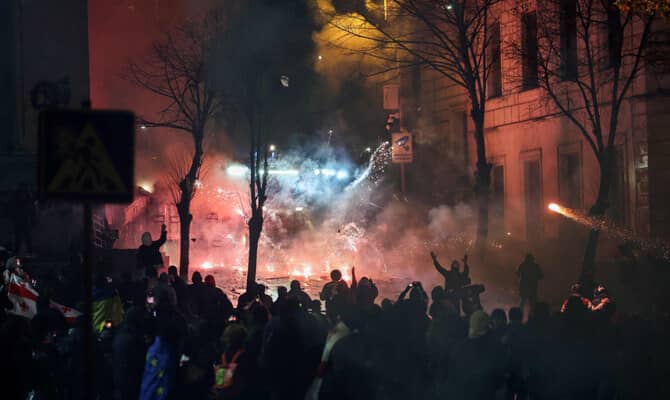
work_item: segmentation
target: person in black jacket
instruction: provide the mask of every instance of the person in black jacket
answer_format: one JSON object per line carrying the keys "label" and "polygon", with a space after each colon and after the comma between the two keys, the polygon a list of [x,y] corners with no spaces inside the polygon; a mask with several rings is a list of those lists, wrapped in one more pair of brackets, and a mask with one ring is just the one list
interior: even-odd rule
{"label": "person in black jacket", "polygon": [[163,261],[160,252],[160,247],[167,241],[167,233],[166,226],[164,223],[161,227],[161,236],[157,241],[153,241],[150,232],[143,232],[141,239],[142,243],[138,249],[137,258],[137,273],[136,280],[142,280],[146,275],[146,271],[150,266],[157,270],[163,267]]}

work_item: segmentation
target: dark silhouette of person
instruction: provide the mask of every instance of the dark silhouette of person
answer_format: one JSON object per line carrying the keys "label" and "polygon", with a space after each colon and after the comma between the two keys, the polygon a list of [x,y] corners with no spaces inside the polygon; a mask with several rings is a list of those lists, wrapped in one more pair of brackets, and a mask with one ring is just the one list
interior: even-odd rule
{"label": "dark silhouette of person", "polygon": [[447,384],[449,399],[494,399],[498,388],[504,383],[506,369],[505,364],[505,352],[503,346],[489,335],[490,319],[487,314],[480,310],[473,313],[470,318],[468,339],[455,348],[451,356],[449,367],[449,375]]}
{"label": "dark silhouette of person", "polygon": [[148,316],[142,308],[133,306],[126,313],[124,322],[120,326],[113,339],[112,350],[113,379],[114,383],[114,400],[131,399],[138,399],[145,360],[147,347],[145,341],[145,334],[148,333],[144,328],[147,322]]}
{"label": "dark silhouette of person", "polygon": [[353,297],[352,300],[360,306],[367,307],[374,305],[374,302],[379,293],[377,286],[374,283],[371,278],[363,277],[358,282],[356,279],[355,270],[352,266],[352,280],[351,289]]}
{"label": "dark silhouette of person", "polygon": [[[346,283],[342,279],[342,273],[337,269],[335,269],[330,272],[331,281],[325,284],[322,289],[320,293],[320,299],[325,301],[325,306],[327,314],[332,316],[332,310],[330,311],[328,310],[333,308],[332,307],[333,300],[338,296],[338,292],[343,292],[342,283],[346,287]],[[341,298],[342,293],[339,293]]]}
{"label": "dark silhouette of person", "polygon": [[521,300],[521,307],[522,309],[527,305],[532,306],[537,300],[538,284],[541,279],[543,279],[543,273],[540,267],[536,262],[532,254],[527,253],[524,260],[518,267],[516,273],[519,283],[519,292]]}
{"label": "dark silhouette of person", "polygon": [[592,306],[591,301],[583,295],[583,288],[580,283],[576,283],[571,286],[571,291],[569,296],[563,303],[561,309],[561,313],[575,313],[582,314],[587,311],[591,310]]}
{"label": "dark silhouette of person", "polygon": [[498,341],[502,343],[504,338],[507,333],[508,325],[507,316],[503,309],[497,308],[491,312],[490,318],[491,326],[490,325],[491,330],[490,334]]}
{"label": "dark silhouette of person", "polygon": [[271,310],[270,310],[272,315],[275,316],[279,315],[279,310],[281,306],[281,303],[285,300],[288,295],[288,289],[284,286],[278,286],[277,289],[277,299],[273,302]]}
{"label": "dark silhouette of person", "polygon": [[147,268],[152,267],[157,269],[157,270],[163,267],[163,260],[160,251],[160,247],[167,241],[167,233],[166,226],[164,223],[161,227],[161,235],[159,239],[153,242],[150,232],[143,232],[141,239],[141,243],[137,253],[137,274],[136,279],[139,280],[145,277]]}
{"label": "dark silhouette of person", "polygon": [[463,259],[463,272],[460,271],[460,263],[455,260],[451,262],[450,270],[445,269],[439,262],[435,253],[430,252],[436,270],[445,278],[445,291],[455,291],[466,285],[470,285],[468,257],[466,253]]}
{"label": "dark silhouette of person", "polygon": [[238,297],[237,309],[240,310],[244,309],[252,303],[256,301],[258,294],[258,285],[254,283],[251,287],[251,290],[246,291]]}
{"label": "dark silhouette of person", "polygon": [[594,295],[591,307],[591,310],[596,313],[597,317],[601,318],[604,322],[610,322],[616,311],[616,304],[610,296],[608,291],[604,285],[598,284],[594,292]]}
{"label": "dark silhouette of person", "polygon": [[262,284],[258,284],[257,287],[257,294],[259,302],[265,306],[267,310],[271,310],[273,302],[272,297],[266,294],[266,286]]}
{"label": "dark silhouette of person", "polygon": [[204,310],[204,315],[208,322],[214,328],[214,336],[218,337],[222,332],[226,322],[233,313],[234,309],[232,303],[224,292],[216,286],[215,278],[211,275],[207,275],[205,278],[204,292],[205,298]]}
{"label": "dark silhouette of person", "polygon": [[290,289],[287,294],[288,296],[292,296],[296,298],[303,309],[309,308],[311,303],[311,298],[307,293],[302,290],[299,280],[294,280],[290,282]]}
{"label": "dark silhouette of person", "polygon": [[168,268],[168,276],[170,284],[173,288],[175,292],[177,297],[177,301],[179,308],[183,309],[185,305],[187,297],[187,286],[185,282],[179,277],[177,267],[173,265]]}
{"label": "dark silhouette of person", "polygon": [[319,364],[322,347],[312,345],[316,339],[310,335],[307,314],[300,306],[297,299],[288,296],[281,306],[279,317],[272,319],[272,323],[266,329],[266,340],[262,357],[262,362],[270,372],[268,376],[268,385],[273,399],[282,400],[300,399],[304,398],[307,389]]}
{"label": "dark silhouette of person", "polygon": [[333,292],[335,288],[342,278],[342,273],[337,269],[335,269],[330,272],[331,281],[325,284],[320,294],[320,299],[326,301],[331,300],[333,296]]}

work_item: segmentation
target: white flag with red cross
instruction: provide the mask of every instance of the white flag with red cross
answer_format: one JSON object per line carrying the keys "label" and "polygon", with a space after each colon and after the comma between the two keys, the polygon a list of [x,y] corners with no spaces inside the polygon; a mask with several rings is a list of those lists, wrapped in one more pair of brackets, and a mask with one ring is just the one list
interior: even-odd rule
{"label": "white flag with red cross", "polygon": [[[8,298],[13,305],[13,309],[7,310],[8,313],[28,318],[33,318],[37,312],[37,307],[36,303],[39,296],[38,292],[33,288],[31,284],[16,274],[10,273],[7,280],[7,294]],[[69,307],[50,301],[50,307],[61,312],[68,322],[74,322],[76,318],[82,315],[80,312]]]}

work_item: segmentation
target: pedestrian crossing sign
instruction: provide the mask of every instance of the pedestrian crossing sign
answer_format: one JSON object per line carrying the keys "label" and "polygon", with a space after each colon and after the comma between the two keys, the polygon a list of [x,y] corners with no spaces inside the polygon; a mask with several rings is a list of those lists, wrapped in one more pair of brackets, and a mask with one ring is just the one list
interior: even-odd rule
{"label": "pedestrian crossing sign", "polygon": [[38,163],[38,187],[41,198],[106,203],[131,203],[134,193],[134,116],[131,112],[104,110],[45,110],[40,113]]}

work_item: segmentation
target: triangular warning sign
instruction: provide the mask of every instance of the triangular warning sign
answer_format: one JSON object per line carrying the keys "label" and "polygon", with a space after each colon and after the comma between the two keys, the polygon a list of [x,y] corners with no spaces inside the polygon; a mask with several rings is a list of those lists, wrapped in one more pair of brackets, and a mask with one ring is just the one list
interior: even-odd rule
{"label": "triangular warning sign", "polygon": [[94,127],[88,122],[84,127],[81,134],[74,143],[73,132],[61,132],[62,136],[68,135],[73,145],[64,156],[60,167],[52,180],[48,183],[47,190],[51,192],[77,192],[81,193],[90,192],[127,192],[128,190],[113,164],[103,143]]}

